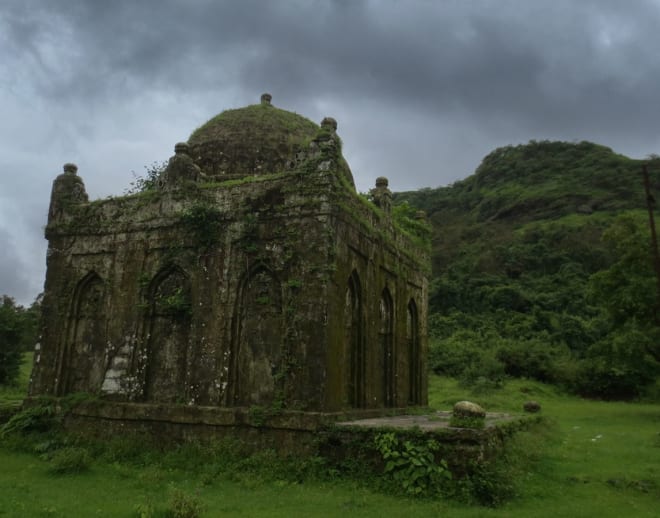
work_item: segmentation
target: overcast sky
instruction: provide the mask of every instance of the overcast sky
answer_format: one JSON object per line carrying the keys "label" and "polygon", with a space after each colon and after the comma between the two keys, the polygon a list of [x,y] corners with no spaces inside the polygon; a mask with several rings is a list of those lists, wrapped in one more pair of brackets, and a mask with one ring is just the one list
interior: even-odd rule
{"label": "overcast sky", "polygon": [[0,291],[28,305],[43,288],[46,246],[43,236],[51,184],[66,162],[76,162],[92,199],[122,193],[145,166],[171,157],[174,145],[219,111],[255,103],[264,91],[273,94],[273,104],[319,122],[325,115],[334,117],[359,190],[368,191],[377,176],[387,176],[394,191],[441,186],[470,175],[486,153],[499,146],[522,143],[532,139],[589,140],[610,146],[618,152],[638,159],[660,150],[660,0],[202,0],[1,0],[0,17]]}

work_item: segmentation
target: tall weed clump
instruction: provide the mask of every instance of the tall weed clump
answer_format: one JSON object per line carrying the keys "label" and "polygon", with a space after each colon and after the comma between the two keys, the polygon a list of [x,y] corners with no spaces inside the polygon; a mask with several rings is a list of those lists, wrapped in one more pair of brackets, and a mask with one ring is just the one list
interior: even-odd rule
{"label": "tall weed clump", "polygon": [[92,458],[86,448],[80,447],[65,447],[54,452],[50,457],[50,465],[48,470],[51,474],[60,475],[77,474],[87,471],[90,467]]}
{"label": "tall weed clump", "polygon": [[205,509],[204,505],[197,495],[172,486],[169,491],[170,495],[165,505],[155,505],[151,503],[143,503],[136,505],[134,509],[136,518],[198,518],[202,516]]}

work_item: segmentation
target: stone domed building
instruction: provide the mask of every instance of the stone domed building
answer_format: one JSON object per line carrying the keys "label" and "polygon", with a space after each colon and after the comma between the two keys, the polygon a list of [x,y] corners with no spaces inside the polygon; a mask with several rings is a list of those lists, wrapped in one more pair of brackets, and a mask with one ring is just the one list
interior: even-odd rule
{"label": "stone domed building", "polygon": [[187,143],[179,143],[156,187],[136,194],[90,202],[76,167],[69,163],[54,181],[46,235],[49,242],[43,312],[43,338],[36,356],[29,395],[87,392],[102,396],[75,411],[79,418],[128,423],[167,423],[173,427],[193,424],[216,427],[250,425],[255,408],[267,409],[274,428],[286,417],[288,426],[311,427],[290,421],[312,415],[344,413],[370,415],[426,403],[426,341],[428,253],[425,221],[393,217],[387,179],[379,178],[369,200],[356,193],[350,168],[342,156],[336,121],[327,117],[319,126],[301,116],[272,106],[270,95],[264,93],[260,104],[223,112],[192,133]]}

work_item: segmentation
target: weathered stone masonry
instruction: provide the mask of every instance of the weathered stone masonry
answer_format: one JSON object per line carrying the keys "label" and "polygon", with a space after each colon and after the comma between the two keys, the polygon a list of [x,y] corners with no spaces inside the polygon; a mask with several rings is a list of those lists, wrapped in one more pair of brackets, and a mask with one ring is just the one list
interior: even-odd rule
{"label": "weathered stone masonry", "polygon": [[426,339],[428,251],[417,236],[401,230],[392,215],[387,179],[379,178],[370,203],[356,193],[350,170],[343,157],[334,119],[327,119],[319,126],[295,114],[273,107],[266,93],[261,104],[224,112],[191,134],[188,143],[179,143],[156,189],[126,196],[90,202],[76,167],[69,163],[54,181],[46,236],[49,240],[41,348],[35,356],[30,395],[90,392],[114,402],[229,408],[262,406],[283,411],[325,412],[374,410],[426,404]]}

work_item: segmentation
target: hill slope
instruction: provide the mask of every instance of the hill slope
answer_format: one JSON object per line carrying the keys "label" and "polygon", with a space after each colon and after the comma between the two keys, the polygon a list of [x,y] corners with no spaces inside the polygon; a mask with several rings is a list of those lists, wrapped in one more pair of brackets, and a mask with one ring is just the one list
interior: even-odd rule
{"label": "hill slope", "polygon": [[[395,203],[407,203],[426,211],[433,226],[433,280],[430,292],[432,359],[436,371],[464,376],[468,380],[486,379],[496,384],[504,373],[566,383],[580,392],[609,397],[629,397],[641,391],[632,378],[638,376],[642,385],[655,377],[655,363],[646,357],[647,343],[631,349],[642,355],[641,365],[626,367],[632,361],[612,352],[625,327],[627,341],[631,338],[630,322],[612,322],[612,301],[622,289],[641,301],[640,314],[630,314],[637,325],[645,325],[637,342],[643,342],[648,335],[649,308],[654,304],[654,283],[647,254],[648,242],[640,162],[614,153],[611,149],[593,143],[533,142],[500,148],[487,155],[473,175],[451,186],[396,194]],[[638,263],[634,270],[640,285],[631,291],[631,280],[620,276],[613,286],[613,269],[623,261],[631,264],[633,251]]]}

